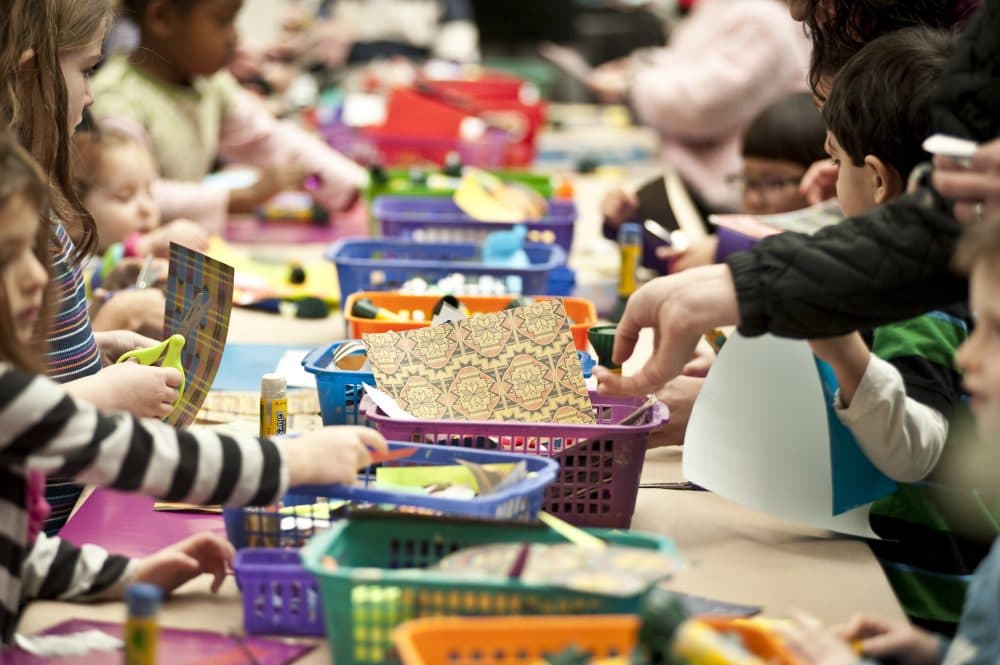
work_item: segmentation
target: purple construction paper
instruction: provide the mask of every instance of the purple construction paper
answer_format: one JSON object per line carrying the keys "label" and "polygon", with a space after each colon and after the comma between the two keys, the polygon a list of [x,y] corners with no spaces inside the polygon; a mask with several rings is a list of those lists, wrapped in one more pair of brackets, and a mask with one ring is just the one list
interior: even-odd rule
{"label": "purple construction paper", "polygon": [[124,493],[97,487],[59,533],[60,537],[78,545],[89,543],[99,545],[114,553],[135,557],[146,556],[187,537],[205,531],[214,532],[225,538],[225,530],[222,515],[172,512],[157,512],[153,510],[154,499],[142,494]]}
{"label": "purple construction paper", "polygon": [[[246,651],[242,649],[234,637],[217,632],[160,627],[156,661],[157,665],[236,665],[248,662]],[[81,656],[50,658],[39,657],[15,647],[9,647],[0,654],[0,660],[5,665],[103,665],[120,662],[121,656],[119,652],[103,651]],[[261,638],[246,636],[241,640],[261,665],[287,665],[315,647],[310,644],[292,644]],[[59,624],[40,633],[46,635],[74,633],[96,629],[121,639],[123,635],[123,624],[74,619]]]}

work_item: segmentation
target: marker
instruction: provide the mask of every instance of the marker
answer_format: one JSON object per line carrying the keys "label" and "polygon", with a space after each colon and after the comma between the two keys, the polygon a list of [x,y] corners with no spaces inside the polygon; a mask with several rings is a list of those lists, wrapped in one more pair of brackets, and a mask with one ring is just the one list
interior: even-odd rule
{"label": "marker", "polygon": [[351,315],[358,318],[386,321],[406,321],[398,314],[388,309],[377,306],[368,298],[362,298],[354,302],[351,308]]}
{"label": "marker", "polygon": [[286,378],[277,374],[265,374],[261,381],[260,406],[260,437],[272,437],[286,434],[288,417],[287,388]]}

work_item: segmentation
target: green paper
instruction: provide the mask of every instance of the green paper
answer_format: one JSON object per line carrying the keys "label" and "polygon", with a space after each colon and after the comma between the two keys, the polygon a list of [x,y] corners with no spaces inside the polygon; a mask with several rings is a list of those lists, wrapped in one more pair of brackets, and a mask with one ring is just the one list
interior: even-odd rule
{"label": "green paper", "polygon": [[[465,485],[471,487],[478,493],[479,488],[474,476],[465,466],[457,465],[442,466],[379,467],[376,471],[376,483],[388,483],[401,486],[420,487],[436,484]],[[508,474],[513,470],[515,464],[498,464],[482,465],[487,469]]]}

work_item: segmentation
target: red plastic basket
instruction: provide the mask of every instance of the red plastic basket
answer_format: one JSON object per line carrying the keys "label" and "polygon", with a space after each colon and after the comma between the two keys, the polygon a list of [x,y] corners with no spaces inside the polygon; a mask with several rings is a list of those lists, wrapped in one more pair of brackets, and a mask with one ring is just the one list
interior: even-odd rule
{"label": "red plastic basket", "polygon": [[392,420],[373,404],[368,403],[366,411],[369,421],[389,440],[467,447],[546,456],[559,461],[560,468],[555,481],[547,490],[543,506],[544,510],[578,526],[628,528],[632,518],[649,434],[668,422],[668,408],[658,401],[635,425],[616,425],[644,402],[643,398],[614,398],[590,392],[597,424],[583,425],[490,421]]}

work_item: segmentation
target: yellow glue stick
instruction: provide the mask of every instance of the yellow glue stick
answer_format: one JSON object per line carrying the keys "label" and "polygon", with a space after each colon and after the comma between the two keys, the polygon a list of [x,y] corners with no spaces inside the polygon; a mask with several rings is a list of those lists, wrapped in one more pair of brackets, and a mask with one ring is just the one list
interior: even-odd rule
{"label": "yellow glue stick", "polygon": [[288,412],[287,391],[287,383],[283,376],[276,374],[267,374],[262,377],[260,399],[260,436],[265,437],[283,435],[287,433]]}
{"label": "yellow glue stick", "polygon": [[157,616],[162,598],[162,591],[155,585],[143,583],[131,584],[126,591],[126,601],[128,612],[125,629],[124,665],[156,665],[157,655],[159,631]]}

